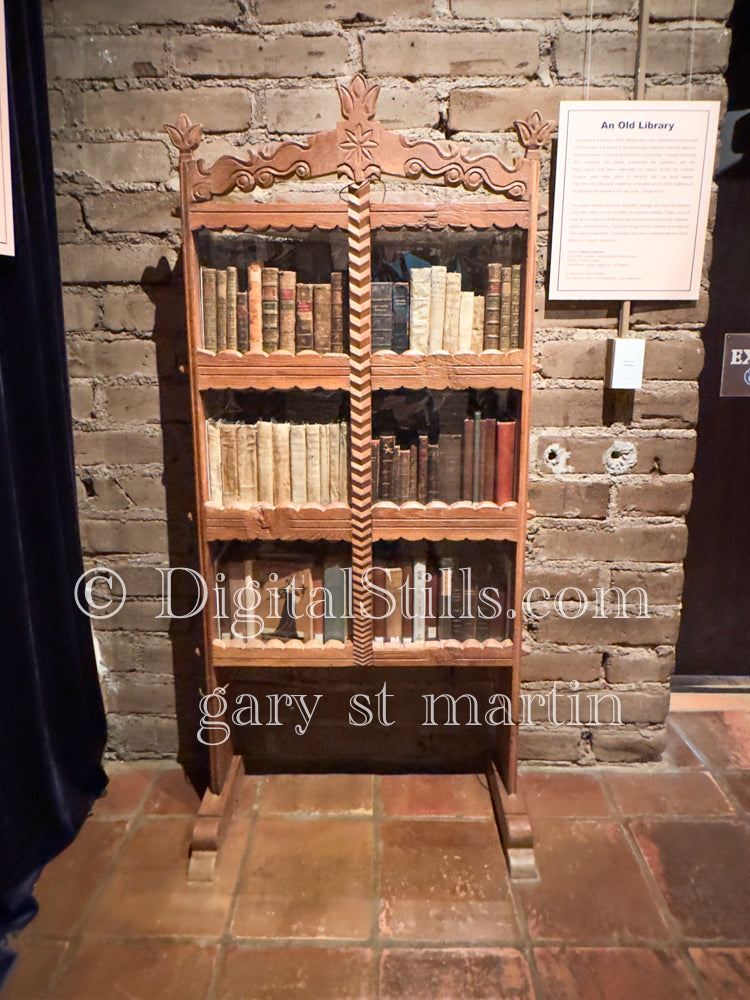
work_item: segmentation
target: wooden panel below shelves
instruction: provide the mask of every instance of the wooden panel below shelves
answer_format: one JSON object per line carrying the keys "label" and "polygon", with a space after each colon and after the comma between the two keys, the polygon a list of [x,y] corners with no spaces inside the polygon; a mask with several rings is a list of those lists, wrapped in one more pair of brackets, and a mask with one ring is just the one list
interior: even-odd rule
{"label": "wooden panel below shelves", "polygon": [[298,354],[282,351],[255,354],[226,350],[216,354],[200,349],[196,352],[195,361],[198,388],[202,390],[227,388],[244,389],[311,389],[315,388],[348,390],[350,362],[348,356],[337,354],[319,354],[313,351],[303,351]]}
{"label": "wooden panel below shelves", "polygon": [[383,667],[390,666],[428,666],[476,667],[480,666],[499,667],[511,667],[513,658],[513,642],[509,639],[501,641],[489,640],[482,642],[475,640],[449,640],[404,643],[386,642],[373,644],[373,662],[375,666]]}
{"label": "wooden panel below shelves", "polygon": [[500,506],[491,502],[472,503],[464,501],[451,504],[435,501],[425,505],[410,501],[400,506],[390,502],[378,502],[373,507],[373,537],[377,540],[442,540],[517,540],[519,519],[518,504],[513,501]]}
{"label": "wooden panel below shelves", "polygon": [[314,541],[326,539],[347,541],[351,539],[351,511],[348,505],[340,503],[325,505],[316,503],[300,504],[281,504],[274,506],[266,504],[255,504],[249,507],[237,506],[223,508],[206,502],[204,506],[204,528],[207,539],[211,541],[232,539],[295,540]]}
{"label": "wooden panel below shelves", "polygon": [[442,352],[427,355],[411,351],[400,354],[383,350],[372,355],[371,365],[373,389],[419,388],[442,389],[490,388],[523,388],[524,351],[518,349],[506,352],[485,351],[480,354],[450,354]]}
{"label": "wooden panel below shelves", "polygon": [[249,666],[261,668],[272,667],[288,668],[301,667],[341,667],[350,666],[354,664],[353,647],[351,641],[342,642],[333,640],[325,643],[313,641],[270,639],[266,641],[252,640],[245,642],[237,640],[222,640],[215,639],[212,643],[212,656],[214,667],[232,667]]}

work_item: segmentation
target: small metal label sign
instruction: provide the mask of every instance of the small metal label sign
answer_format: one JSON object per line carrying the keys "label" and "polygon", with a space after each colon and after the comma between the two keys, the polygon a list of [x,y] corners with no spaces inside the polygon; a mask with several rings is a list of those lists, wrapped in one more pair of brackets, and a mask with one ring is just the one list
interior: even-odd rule
{"label": "small metal label sign", "polygon": [[720,396],[733,397],[750,396],[750,333],[735,333],[725,335]]}

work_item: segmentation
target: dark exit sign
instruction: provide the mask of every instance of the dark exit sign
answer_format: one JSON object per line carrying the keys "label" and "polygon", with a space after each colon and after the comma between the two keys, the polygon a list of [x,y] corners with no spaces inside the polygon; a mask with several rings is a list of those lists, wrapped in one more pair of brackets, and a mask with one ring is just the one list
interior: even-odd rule
{"label": "dark exit sign", "polygon": [[743,396],[750,396],[750,334],[746,333],[725,334],[720,396],[736,397]]}

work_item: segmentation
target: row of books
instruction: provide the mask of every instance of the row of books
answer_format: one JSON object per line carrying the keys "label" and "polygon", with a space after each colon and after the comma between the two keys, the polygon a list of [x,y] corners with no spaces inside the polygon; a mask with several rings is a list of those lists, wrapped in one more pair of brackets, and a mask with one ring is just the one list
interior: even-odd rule
{"label": "row of books", "polygon": [[241,352],[270,352],[280,349],[294,353],[308,349],[323,353],[344,353],[343,272],[332,272],[330,284],[311,284],[298,282],[294,271],[262,266],[258,261],[247,265],[246,277],[247,287],[241,291],[239,269],[233,265],[223,269],[201,267],[202,315],[203,347],[210,352],[232,349]]}
{"label": "row of books", "polygon": [[209,495],[211,502],[224,507],[260,503],[268,504],[318,502],[324,504],[347,501],[349,480],[348,427],[345,423],[309,424],[263,421],[252,424],[209,420],[206,424],[209,483]]}
{"label": "row of books", "polygon": [[374,500],[391,501],[400,504],[413,500],[423,503],[439,500],[449,503],[464,500],[472,502],[491,501],[501,504],[512,499],[514,494],[516,455],[516,422],[485,418],[477,411],[474,416],[465,419],[463,434],[441,433],[435,443],[430,442],[426,434],[419,435],[417,440],[403,446],[398,443],[395,435],[382,435],[372,443],[373,488]]}
{"label": "row of books", "polygon": [[[486,561],[468,566],[456,555],[432,557],[422,550],[400,565],[374,566],[367,577],[366,588],[372,596],[373,636],[375,643],[405,643],[452,639],[502,640],[509,637],[508,598],[511,593],[511,565],[507,557],[492,565]],[[231,557],[221,564],[221,580],[216,612],[217,633],[222,639],[345,640],[349,638],[353,607],[351,569],[338,559],[285,551],[260,558]]]}

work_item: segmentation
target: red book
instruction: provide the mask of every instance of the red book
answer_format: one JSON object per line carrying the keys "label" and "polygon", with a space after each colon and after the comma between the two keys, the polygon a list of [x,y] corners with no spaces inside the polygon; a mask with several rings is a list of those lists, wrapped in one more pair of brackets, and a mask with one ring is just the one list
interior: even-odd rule
{"label": "red book", "polygon": [[496,446],[496,419],[481,419],[480,465],[480,500],[493,500],[495,496]]}
{"label": "red book", "polygon": [[513,499],[514,495],[515,462],[516,458],[516,421],[497,421],[497,463],[494,501],[499,505]]}

